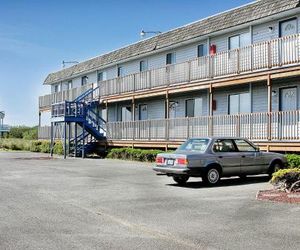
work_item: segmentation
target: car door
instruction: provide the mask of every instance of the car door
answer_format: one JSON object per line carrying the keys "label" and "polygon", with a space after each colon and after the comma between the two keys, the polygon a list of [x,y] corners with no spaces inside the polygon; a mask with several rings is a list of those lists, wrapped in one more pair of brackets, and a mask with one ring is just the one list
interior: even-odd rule
{"label": "car door", "polygon": [[262,169],[264,164],[264,160],[262,155],[255,147],[245,140],[243,139],[235,139],[234,141],[237,149],[238,149],[241,159],[241,174],[258,174],[262,172]]}
{"label": "car door", "polygon": [[233,140],[229,139],[216,139],[213,145],[213,152],[215,153],[217,160],[222,167],[223,172],[223,176],[239,175],[240,173],[240,162],[241,162],[239,153],[238,153],[236,148],[233,142]]}

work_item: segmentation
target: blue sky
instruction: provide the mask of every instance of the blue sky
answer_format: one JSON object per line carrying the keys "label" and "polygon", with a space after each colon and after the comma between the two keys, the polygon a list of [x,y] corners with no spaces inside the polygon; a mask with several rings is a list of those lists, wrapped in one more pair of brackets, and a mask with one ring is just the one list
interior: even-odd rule
{"label": "blue sky", "polygon": [[48,87],[41,85],[48,73],[61,69],[61,61],[66,60],[72,60],[81,61],[140,40],[139,33],[141,29],[165,31],[238,6],[251,2],[251,0],[212,0],[208,1],[192,0],[134,0],[130,1],[104,0],[53,0],[49,1],[27,0],[0,0],[0,110],[5,110],[6,114],[5,122],[14,125],[38,125],[38,96],[45,94],[49,91]]}

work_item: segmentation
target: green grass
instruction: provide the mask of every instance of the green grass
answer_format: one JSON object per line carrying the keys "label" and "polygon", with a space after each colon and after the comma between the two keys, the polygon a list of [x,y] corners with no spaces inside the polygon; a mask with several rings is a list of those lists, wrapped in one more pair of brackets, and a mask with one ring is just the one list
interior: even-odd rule
{"label": "green grass", "polygon": [[[29,140],[23,139],[11,138],[5,139],[1,138],[0,141],[0,150],[5,151],[26,151],[35,152],[50,153],[50,142],[45,140]],[[63,153],[63,147],[61,142],[56,142],[54,146],[53,153],[62,155]]]}

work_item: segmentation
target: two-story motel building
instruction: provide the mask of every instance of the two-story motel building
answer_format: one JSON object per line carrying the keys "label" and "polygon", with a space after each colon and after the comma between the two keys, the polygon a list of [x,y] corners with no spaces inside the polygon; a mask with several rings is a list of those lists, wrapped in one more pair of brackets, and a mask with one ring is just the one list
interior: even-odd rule
{"label": "two-story motel building", "polygon": [[[257,142],[263,149],[282,151],[300,151],[300,33],[300,0],[260,0],[195,22],[152,37],[48,75],[43,84],[51,86],[51,94],[39,98],[39,108],[41,113],[50,111],[52,104],[66,100],[72,100],[88,89],[100,86],[94,97],[98,100],[100,114],[106,122],[106,131],[107,143],[112,146],[155,147],[169,148],[176,147],[187,138],[213,135],[242,136]],[[49,138],[49,129],[41,125],[39,136],[43,138]]]}

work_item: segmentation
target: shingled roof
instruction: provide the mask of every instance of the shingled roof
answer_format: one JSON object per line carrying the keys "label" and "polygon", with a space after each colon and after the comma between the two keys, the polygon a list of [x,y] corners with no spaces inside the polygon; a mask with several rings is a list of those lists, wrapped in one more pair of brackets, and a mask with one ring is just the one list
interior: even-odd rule
{"label": "shingled roof", "polygon": [[183,42],[219,31],[243,24],[276,14],[299,7],[299,0],[260,0],[250,4],[212,16],[178,28],[161,34],[152,38],[138,42],[111,52],[88,60],[68,68],[49,74],[43,84],[51,84],[71,78],[76,75],[103,67],[112,63],[117,63],[118,61],[130,59],[132,57],[139,56],[152,51],[168,47],[177,43]]}

